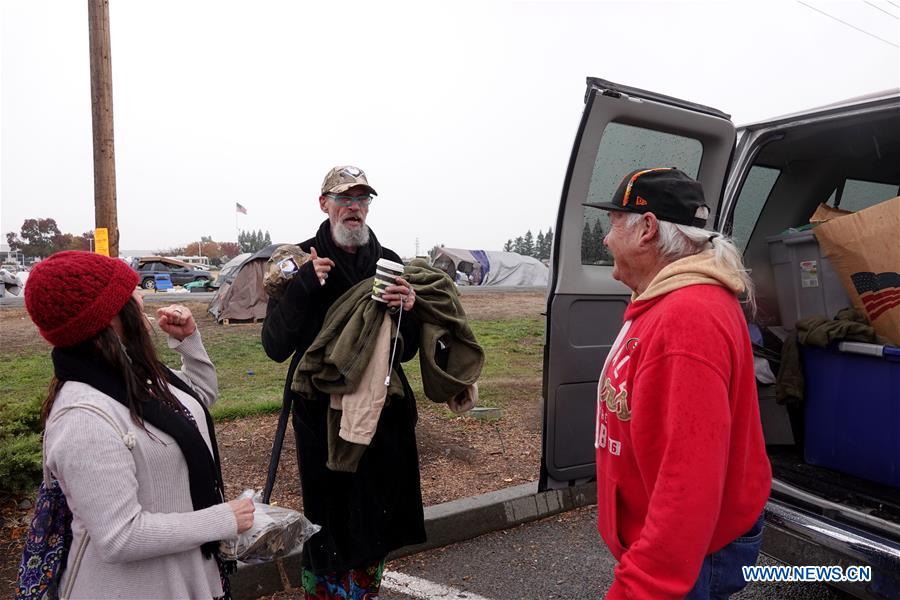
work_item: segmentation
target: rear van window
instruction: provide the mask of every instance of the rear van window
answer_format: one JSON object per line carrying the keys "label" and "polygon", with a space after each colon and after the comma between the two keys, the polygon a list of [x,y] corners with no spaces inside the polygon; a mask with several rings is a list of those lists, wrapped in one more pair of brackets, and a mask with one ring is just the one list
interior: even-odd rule
{"label": "rear van window", "polygon": [[827,202],[828,205],[855,212],[869,207],[897,196],[900,185],[896,183],[886,183],[853,179],[847,179],[833,191]]}
{"label": "rear van window", "polygon": [[782,170],[769,167],[754,165],[750,170],[742,186],[733,212],[731,236],[735,244],[741,251],[745,250],[760,214]]}
{"label": "rear van window", "polygon": [[[598,149],[586,203],[610,202],[624,175],[638,168],[652,166],[668,166],[678,168],[691,177],[697,178],[703,151],[700,140],[611,121],[604,130]],[[612,265],[612,259],[602,241],[610,225],[607,211],[585,206],[585,213],[582,240],[581,263],[587,265]]]}

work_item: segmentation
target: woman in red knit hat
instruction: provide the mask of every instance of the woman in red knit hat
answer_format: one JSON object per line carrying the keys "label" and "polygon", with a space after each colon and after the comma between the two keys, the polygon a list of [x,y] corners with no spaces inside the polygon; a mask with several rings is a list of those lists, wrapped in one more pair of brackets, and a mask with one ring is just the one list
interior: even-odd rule
{"label": "woman in red knit hat", "polygon": [[44,466],[58,481],[73,515],[71,526],[73,537],[59,592],[64,598],[218,598],[229,594],[218,553],[218,542],[248,529],[254,520],[251,500],[224,502],[221,472],[212,421],[207,409],[217,398],[217,378],[189,309],[174,304],[156,311],[158,327],[168,335],[168,345],[182,356],[182,368],[175,372],[162,365],[154,349],[151,326],[136,290],[137,274],[122,261],[86,252],[67,251],[55,254],[34,266],[25,291],[26,308],[43,337],[51,344],[54,375],[44,407]]}

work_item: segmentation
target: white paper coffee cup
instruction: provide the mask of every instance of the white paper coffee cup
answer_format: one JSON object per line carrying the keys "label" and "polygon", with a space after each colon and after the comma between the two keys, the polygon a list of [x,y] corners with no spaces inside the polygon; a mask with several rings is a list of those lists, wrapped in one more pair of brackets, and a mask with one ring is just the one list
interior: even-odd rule
{"label": "white paper coffee cup", "polygon": [[403,275],[404,268],[402,264],[382,258],[377,261],[376,266],[376,272],[374,278],[372,296],[373,299],[380,302],[387,302],[383,298],[384,291],[387,286],[396,284],[396,277]]}

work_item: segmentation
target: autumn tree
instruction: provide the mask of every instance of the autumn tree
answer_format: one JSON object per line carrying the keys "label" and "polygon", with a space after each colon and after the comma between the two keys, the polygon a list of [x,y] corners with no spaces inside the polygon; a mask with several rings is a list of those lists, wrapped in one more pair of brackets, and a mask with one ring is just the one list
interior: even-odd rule
{"label": "autumn tree", "polygon": [[18,235],[14,232],[7,232],[6,237],[11,250],[18,250],[27,256],[46,257],[58,250],[68,248],[57,248],[54,243],[54,237],[59,242],[65,242],[65,238],[58,238],[62,235],[54,218],[32,218],[24,221]]}
{"label": "autumn tree", "polygon": [[201,236],[200,242],[192,242],[186,246],[184,254],[190,256],[204,256],[208,258],[211,264],[217,265],[221,263],[222,253],[220,244],[212,240],[212,236]]}
{"label": "autumn tree", "polygon": [[233,242],[221,242],[218,244],[221,255],[223,261],[227,261],[241,253],[240,247],[237,243]]}

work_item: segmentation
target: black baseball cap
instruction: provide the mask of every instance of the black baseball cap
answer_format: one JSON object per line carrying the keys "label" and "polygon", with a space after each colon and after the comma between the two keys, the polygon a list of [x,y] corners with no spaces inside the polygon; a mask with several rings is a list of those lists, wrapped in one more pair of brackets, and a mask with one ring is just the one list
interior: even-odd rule
{"label": "black baseball cap", "polygon": [[705,227],[709,216],[709,208],[705,202],[702,186],[699,182],[677,169],[670,167],[637,169],[625,176],[615,193],[611,202],[599,203],[584,203],[584,205],[605,210],[639,213],[651,212],[660,220],[695,227]]}

